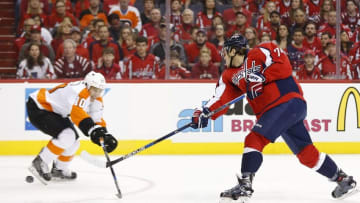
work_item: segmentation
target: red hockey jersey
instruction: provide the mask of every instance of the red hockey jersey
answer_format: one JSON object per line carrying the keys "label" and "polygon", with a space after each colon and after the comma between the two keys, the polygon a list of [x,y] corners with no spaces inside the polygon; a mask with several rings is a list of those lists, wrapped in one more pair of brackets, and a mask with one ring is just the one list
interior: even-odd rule
{"label": "red hockey jersey", "polygon": [[[215,94],[208,102],[205,106],[212,110],[217,108],[242,94],[247,93],[247,99],[258,119],[262,114],[272,108],[288,101],[294,98],[299,98],[305,101],[303,97],[302,89],[294,77],[292,77],[292,69],[289,60],[284,51],[280,49],[277,45],[271,42],[266,42],[258,45],[250,51],[242,66],[239,68],[228,68],[224,70],[217,84]],[[253,93],[253,91],[246,79],[245,80],[246,75],[251,73],[260,74],[265,78],[262,94],[252,99],[249,95]],[[226,109],[211,117],[214,119],[223,114],[228,110]]]}

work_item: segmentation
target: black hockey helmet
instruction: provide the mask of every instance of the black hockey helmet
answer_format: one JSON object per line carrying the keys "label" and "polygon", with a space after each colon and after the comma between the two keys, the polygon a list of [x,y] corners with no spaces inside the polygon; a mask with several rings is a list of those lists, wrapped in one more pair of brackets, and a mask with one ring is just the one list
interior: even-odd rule
{"label": "black hockey helmet", "polygon": [[235,34],[232,36],[224,42],[224,46],[223,47],[224,51],[229,52],[233,49],[236,49],[236,53],[241,55],[245,55],[246,57],[248,50],[248,46],[247,39],[241,35],[239,34]]}

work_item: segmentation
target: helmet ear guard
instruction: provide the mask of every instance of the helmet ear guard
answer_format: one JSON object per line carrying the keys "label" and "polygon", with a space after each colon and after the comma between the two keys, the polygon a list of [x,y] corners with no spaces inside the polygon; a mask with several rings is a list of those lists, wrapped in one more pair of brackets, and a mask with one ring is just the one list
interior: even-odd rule
{"label": "helmet ear guard", "polygon": [[237,50],[236,51],[236,54],[245,55],[245,58],[248,52],[248,48],[247,39],[241,35],[239,34],[235,34],[227,40],[225,41],[224,46],[224,50],[228,53],[233,49]]}

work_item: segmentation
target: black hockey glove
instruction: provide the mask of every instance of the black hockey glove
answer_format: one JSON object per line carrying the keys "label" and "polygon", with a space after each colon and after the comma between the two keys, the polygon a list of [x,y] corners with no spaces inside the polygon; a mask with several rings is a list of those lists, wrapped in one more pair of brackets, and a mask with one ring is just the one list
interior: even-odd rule
{"label": "black hockey glove", "polygon": [[117,141],[112,135],[107,133],[106,129],[103,127],[100,127],[96,128],[91,132],[90,137],[92,142],[100,146],[101,146],[100,142],[100,138],[103,138],[104,140],[105,150],[109,153],[113,151],[117,146]]}
{"label": "black hockey glove", "polygon": [[194,114],[193,112],[191,127],[194,129],[203,128],[207,127],[208,123],[208,120],[209,118],[205,116],[210,113],[210,112],[209,108],[203,108],[202,112],[200,109],[195,109]]}

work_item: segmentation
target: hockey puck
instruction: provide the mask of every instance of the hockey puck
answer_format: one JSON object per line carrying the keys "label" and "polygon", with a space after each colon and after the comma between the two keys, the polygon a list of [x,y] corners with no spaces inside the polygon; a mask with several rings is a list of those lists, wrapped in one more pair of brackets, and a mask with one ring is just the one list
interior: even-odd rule
{"label": "hockey puck", "polygon": [[26,182],[28,183],[32,183],[34,181],[34,177],[32,176],[26,176]]}

